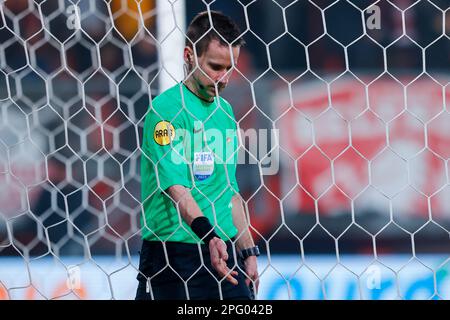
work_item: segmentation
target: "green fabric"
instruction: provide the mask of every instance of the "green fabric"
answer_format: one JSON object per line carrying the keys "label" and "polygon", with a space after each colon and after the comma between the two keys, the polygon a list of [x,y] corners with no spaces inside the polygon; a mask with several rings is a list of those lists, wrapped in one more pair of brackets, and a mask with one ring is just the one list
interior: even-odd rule
{"label": "green fabric", "polygon": [[[141,220],[143,239],[151,241],[174,241],[188,243],[199,243],[199,239],[182,219],[175,206],[167,193],[167,188],[174,185],[181,185],[191,189],[191,194],[204,214],[215,227],[215,231],[222,239],[227,240],[237,234],[237,230],[232,221],[231,204],[231,197],[239,191],[235,176],[238,151],[238,142],[235,118],[230,104],[222,98],[215,98],[211,104],[196,97],[184,84],[177,84],[154,99],[145,119],[142,148],[141,167],[142,186],[141,190],[144,214]],[[210,152],[209,156],[214,156],[214,166],[211,176],[193,173],[209,172],[210,166],[195,161],[194,155],[197,155],[197,160],[202,159],[199,152]],[[171,131],[175,129],[175,137]]]}

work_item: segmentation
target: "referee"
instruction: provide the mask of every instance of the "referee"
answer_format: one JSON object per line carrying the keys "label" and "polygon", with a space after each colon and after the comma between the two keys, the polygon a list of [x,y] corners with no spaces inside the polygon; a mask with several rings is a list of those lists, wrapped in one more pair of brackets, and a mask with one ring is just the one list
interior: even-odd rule
{"label": "referee", "polygon": [[161,299],[214,299],[245,300],[254,299],[258,286],[257,258],[259,251],[252,238],[235,177],[238,143],[236,122],[231,105],[218,95],[226,86],[233,68],[236,64],[243,41],[239,28],[230,18],[216,11],[199,13],[188,26],[186,44],[183,55],[187,73],[184,81],[167,90],[154,99],[145,120],[142,147],[141,165],[143,214],[141,221],[143,242],[140,257],[136,300]]}

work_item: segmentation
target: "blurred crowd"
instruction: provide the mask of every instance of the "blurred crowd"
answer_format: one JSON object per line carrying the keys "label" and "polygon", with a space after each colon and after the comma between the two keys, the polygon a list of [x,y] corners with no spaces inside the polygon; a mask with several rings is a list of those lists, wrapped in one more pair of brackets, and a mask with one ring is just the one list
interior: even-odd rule
{"label": "blurred crowd", "polygon": [[[132,246],[138,246],[139,214],[139,155],[135,152],[142,133],[142,119],[149,104],[150,95],[154,96],[158,91],[157,75],[159,70],[157,52],[154,1],[142,1],[145,28],[138,28],[138,10],[134,1],[128,1],[129,8],[120,8],[119,0],[110,3],[114,18],[109,17],[107,4],[103,1],[79,1],[80,24],[84,32],[70,26],[70,1],[37,1],[45,18],[42,22],[35,2],[23,0],[11,0],[3,4],[5,21],[0,20],[0,104],[3,109],[0,140],[8,147],[20,142],[21,136],[6,136],[11,117],[28,118],[37,126],[43,126],[43,153],[47,158],[48,182],[42,182],[40,193],[30,209],[36,217],[42,217],[41,225],[33,221],[33,228],[51,227],[49,232],[58,248],[68,248],[60,253],[83,254],[85,234],[93,244],[100,243],[99,252],[124,251],[126,240],[133,239]],[[228,0],[214,1],[188,0],[186,4],[186,21],[207,8],[221,11],[237,20],[247,41],[238,68],[249,80],[254,80],[271,66],[273,71],[287,78],[297,77],[309,67],[320,76],[345,72],[347,63],[352,72],[382,74],[385,64],[383,50],[386,50],[387,69],[394,74],[423,71],[422,51],[426,48],[426,70],[432,74],[450,71],[450,40],[442,35],[450,35],[450,15],[445,15],[428,1],[422,1],[403,11],[412,4],[411,0],[395,0],[397,8],[387,1],[380,1],[380,29],[370,29],[363,25],[371,15],[364,14],[346,1],[341,1],[326,9],[328,1],[232,1]],[[243,87],[235,86],[237,94],[229,98],[235,107],[237,119],[241,119],[254,103]],[[259,118],[249,116],[242,120],[241,127],[258,127]],[[241,189],[244,193],[253,186],[252,179],[243,176]],[[38,236],[35,229],[30,237],[22,236],[25,247]],[[5,73],[9,78],[12,96],[8,98]],[[38,110],[51,110],[47,117],[41,120]],[[72,212],[74,216],[71,224],[65,219],[65,212]],[[18,230],[28,230],[31,224],[18,224]],[[40,250],[45,251],[46,244],[42,241]],[[348,48],[348,62],[343,48]],[[64,122],[71,125],[64,132]],[[67,238],[69,228],[73,236]],[[403,34],[403,16],[406,30]],[[63,60],[69,69],[63,68]]]}

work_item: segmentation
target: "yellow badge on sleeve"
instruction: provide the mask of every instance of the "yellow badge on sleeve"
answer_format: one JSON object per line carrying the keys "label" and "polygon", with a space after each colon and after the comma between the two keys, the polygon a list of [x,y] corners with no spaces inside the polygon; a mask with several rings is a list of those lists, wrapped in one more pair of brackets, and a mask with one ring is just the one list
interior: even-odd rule
{"label": "yellow badge on sleeve", "polygon": [[175,137],[175,130],[173,126],[170,122],[166,121],[159,121],[155,126],[153,138],[156,143],[162,146],[168,145]]}

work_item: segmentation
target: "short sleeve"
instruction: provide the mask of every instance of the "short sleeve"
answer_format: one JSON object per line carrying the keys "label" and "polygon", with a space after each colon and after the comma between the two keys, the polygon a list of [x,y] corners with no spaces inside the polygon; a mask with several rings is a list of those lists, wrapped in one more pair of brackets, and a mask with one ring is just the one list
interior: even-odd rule
{"label": "short sleeve", "polygon": [[176,185],[181,185],[191,189],[192,184],[189,165],[186,159],[184,140],[184,129],[181,117],[176,117],[173,120],[171,115],[165,114],[157,114],[154,110],[150,110],[146,117],[144,137],[144,146],[143,151],[150,161],[153,167],[156,180],[160,191],[164,191],[171,186]]}

